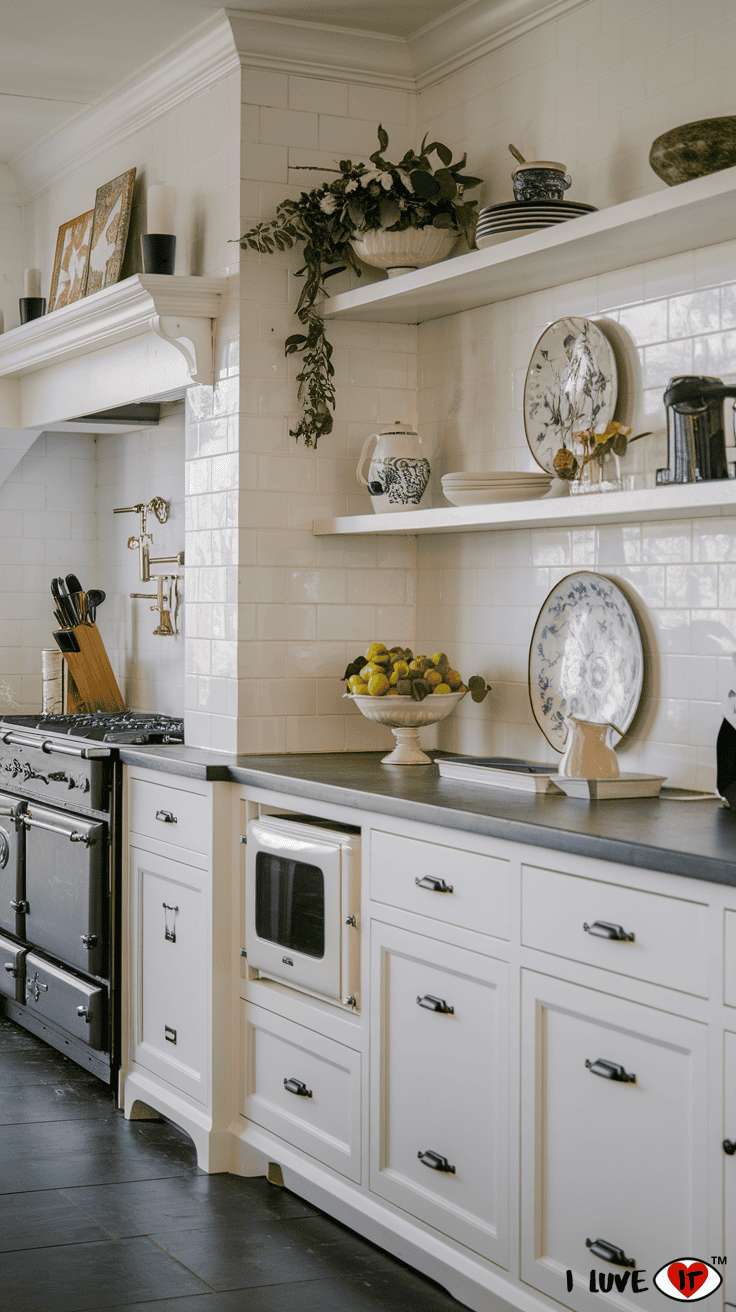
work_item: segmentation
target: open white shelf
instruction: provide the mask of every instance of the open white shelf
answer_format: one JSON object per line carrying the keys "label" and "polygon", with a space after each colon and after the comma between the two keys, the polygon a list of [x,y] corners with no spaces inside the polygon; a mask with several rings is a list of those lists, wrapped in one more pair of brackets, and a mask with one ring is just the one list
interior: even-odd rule
{"label": "open white shelf", "polygon": [[75,417],[132,403],[181,396],[193,382],[213,384],[213,320],[218,317],[227,284],[225,278],[140,274],[0,335],[0,429],[44,429]]}
{"label": "open white shelf", "polygon": [[636,199],[428,267],[337,295],[326,302],[325,316],[364,321],[418,323],[692,249],[716,244],[736,238],[736,167]]}
{"label": "open white shelf", "polygon": [[335,518],[313,522],[313,534],[318,535],[357,535],[361,534],[402,535],[478,531],[494,531],[519,528],[542,528],[660,520],[684,516],[698,518],[734,514],[736,510],[736,479],[633,490],[461,507],[436,508]]}

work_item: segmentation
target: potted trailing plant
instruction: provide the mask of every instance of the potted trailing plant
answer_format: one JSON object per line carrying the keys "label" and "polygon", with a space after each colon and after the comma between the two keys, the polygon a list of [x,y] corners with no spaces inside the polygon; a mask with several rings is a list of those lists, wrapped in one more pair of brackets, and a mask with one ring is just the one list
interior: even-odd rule
{"label": "potted trailing plant", "polygon": [[295,313],[304,331],[290,336],[285,342],[285,355],[302,354],[302,367],[297,377],[302,416],[291,436],[311,447],[332,430],[335,395],[333,356],[320,309],[327,279],[351,267],[360,276],[359,255],[370,256],[364,243],[372,233],[402,234],[415,230],[451,234],[450,246],[431,258],[400,256],[403,267],[415,267],[445,256],[461,232],[468,233],[476,217],[476,200],[465,199],[465,192],[479,186],[481,179],[465,174],[466,155],[454,163],[451,150],[440,142],[427,143],[426,135],[418,153],[410,149],[396,165],[384,157],[390,140],[382,125],[378,127],[379,149],[371,155],[368,163],[340,160],[335,178],[278,205],[275,218],[250,229],[239,239],[241,248],[268,254],[303,244],[304,265],[297,273],[304,281]]}

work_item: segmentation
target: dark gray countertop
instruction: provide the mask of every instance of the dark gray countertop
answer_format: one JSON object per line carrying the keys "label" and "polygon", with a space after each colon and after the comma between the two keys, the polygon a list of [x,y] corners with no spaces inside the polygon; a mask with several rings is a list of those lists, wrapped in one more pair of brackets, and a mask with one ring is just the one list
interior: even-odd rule
{"label": "dark gray countertop", "polygon": [[123,763],[202,780],[226,780],[282,792],[317,803],[324,802],[552,849],[736,886],[736,815],[716,800],[680,801],[665,799],[638,799],[589,803],[560,796],[544,796],[461,783],[440,777],[437,765],[410,767],[381,765],[381,753],[345,753],[238,757],[194,748],[163,746],[146,748],[124,747],[120,752]]}

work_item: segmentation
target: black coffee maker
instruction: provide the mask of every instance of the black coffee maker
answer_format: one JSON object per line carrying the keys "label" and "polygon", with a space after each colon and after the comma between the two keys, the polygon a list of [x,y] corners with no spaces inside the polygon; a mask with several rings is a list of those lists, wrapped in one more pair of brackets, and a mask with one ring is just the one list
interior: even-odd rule
{"label": "black coffee maker", "polygon": [[658,485],[665,484],[704,481],[733,477],[733,468],[727,465],[723,419],[723,402],[725,398],[736,398],[736,385],[725,384],[718,378],[699,376],[678,376],[671,379],[664,396],[667,413],[668,443],[668,467],[657,471],[656,480]]}

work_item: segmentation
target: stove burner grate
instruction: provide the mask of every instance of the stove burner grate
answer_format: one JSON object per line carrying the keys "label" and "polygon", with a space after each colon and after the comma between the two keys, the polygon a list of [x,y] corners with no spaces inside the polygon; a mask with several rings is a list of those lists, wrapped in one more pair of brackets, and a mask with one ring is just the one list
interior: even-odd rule
{"label": "stove burner grate", "polygon": [[51,734],[68,736],[101,742],[134,744],[165,743],[184,743],[183,719],[154,713],[124,711],[120,712],[95,712],[71,714],[50,714],[7,716],[0,718],[0,731],[3,725],[18,728],[34,729]]}

